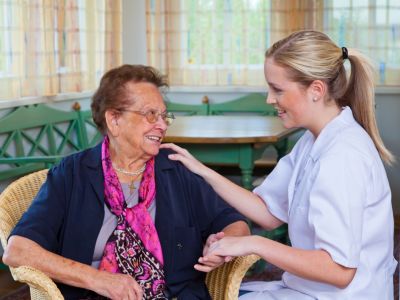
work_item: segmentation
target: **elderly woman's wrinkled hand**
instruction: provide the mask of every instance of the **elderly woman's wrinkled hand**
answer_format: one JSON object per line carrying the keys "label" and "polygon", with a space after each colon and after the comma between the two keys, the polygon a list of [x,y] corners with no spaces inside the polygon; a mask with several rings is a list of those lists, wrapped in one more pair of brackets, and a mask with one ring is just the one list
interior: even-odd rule
{"label": "elderly woman's wrinkled hand", "polygon": [[141,300],[143,296],[143,291],[139,284],[134,280],[132,276],[124,274],[116,274],[105,271],[100,271],[101,276],[96,276],[96,279],[92,282],[94,286],[93,290],[97,293],[111,299],[120,299],[137,300]]}
{"label": "elderly woman's wrinkled hand", "polygon": [[204,177],[204,173],[208,168],[206,167],[186,150],[186,149],[180,147],[172,143],[164,143],[166,144],[161,144],[160,148],[170,149],[174,151],[176,153],[172,154],[168,154],[168,158],[172,160],[179,161],[185,165],[188,169],[194,173],[203,177]]}

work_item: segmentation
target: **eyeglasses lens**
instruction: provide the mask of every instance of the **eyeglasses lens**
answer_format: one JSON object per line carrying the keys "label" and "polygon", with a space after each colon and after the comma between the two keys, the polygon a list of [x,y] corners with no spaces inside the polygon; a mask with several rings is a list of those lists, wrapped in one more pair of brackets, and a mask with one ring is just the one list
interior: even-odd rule
{"label": "eyeglasses lens", "polygon": [[157,122],[159,115],[167,125],[167,126],[171,125],[174,119],[174,115],[172,113],[168,112],[160,113],[156,111],[147,111],[145,115],[147,120],[149,123],[153,123]]}

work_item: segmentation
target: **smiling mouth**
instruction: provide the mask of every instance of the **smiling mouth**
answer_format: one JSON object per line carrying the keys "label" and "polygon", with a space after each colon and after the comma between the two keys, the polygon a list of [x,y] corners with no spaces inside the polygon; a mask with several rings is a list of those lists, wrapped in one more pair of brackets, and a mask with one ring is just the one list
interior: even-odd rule
{"label": "smiling mouth", "polygon": [[282,109],[278,108],[275,108],[278,114],[278,115],[282,115],[282,114],[286,113],[286,111]]}
{"label": "smiling mouth", "polygon": [[152,141],[159,142],[163,141],[162,140],[162,137],[158,136],[147,136],[148,139]]}

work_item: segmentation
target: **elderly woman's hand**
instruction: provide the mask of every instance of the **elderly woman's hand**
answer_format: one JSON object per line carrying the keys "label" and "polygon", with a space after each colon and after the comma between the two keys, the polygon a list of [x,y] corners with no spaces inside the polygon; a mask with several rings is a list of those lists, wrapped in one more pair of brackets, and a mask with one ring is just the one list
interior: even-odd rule
{"label": "elderly woman's hand", "polygon": [[209,169],[194,157],[185,149],[178,146],[172,143],[161,144],[160,148],[165,148],[173,150],[176,153],[174,154],[167,155],[169,159],[182,162],[189,170],[203,177],[207,171]]}
{"label": "elderly woman's hand", "polygon": [[92,290],[99,294],[107,297],[111,299],[141,300],[143,296],[143,291],[139,284],[134,280],[132,276],[124,274],[116,274],[104,271],[100,271],[99,275],[92,282],[93,287]]}

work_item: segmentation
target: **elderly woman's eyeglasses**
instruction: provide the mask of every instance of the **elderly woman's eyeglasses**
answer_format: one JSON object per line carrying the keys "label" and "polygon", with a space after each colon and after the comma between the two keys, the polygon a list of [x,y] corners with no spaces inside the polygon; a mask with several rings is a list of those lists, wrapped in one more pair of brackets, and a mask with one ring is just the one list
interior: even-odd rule
{"label": "elderly woman's eyeglasses", "polygon": [[174,122],[172,121],[176,118],[172,112],[163,112],[161,113],[156,110],[149,110],[144,112],[142,111],[137,111],[126,109],[123,110],[123,111],[135,113],[144,116],[148,122],[152,124],[156,123],[159,117],[161,116],[162,120],[169,126]]}

